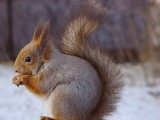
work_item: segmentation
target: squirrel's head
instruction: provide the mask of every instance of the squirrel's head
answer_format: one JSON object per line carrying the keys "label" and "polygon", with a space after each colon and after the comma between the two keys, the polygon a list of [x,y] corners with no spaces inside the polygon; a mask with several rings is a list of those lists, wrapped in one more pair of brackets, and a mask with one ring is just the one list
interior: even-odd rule
{"label": "squirrel's head", "polygon": [[20,52],[17,57],[15,62],[14,67],[15,72],[20,73],[18,74],[29,75],[33,75],[37,74],[45,62],[46,62],[51,59],[52,53],[52,45],[49,39],[49,23],[46,23],[43,27],[42,23],[38,23],[37,27],[36,28],[31,42],[24,47]]}

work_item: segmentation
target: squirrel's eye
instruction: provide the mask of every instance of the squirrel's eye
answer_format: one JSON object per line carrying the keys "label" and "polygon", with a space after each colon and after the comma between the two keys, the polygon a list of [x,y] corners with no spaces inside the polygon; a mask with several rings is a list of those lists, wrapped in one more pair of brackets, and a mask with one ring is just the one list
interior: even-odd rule
{"label": "squirrel's eye", "polygon": [[31,60],[32,60],[30,56],[25,57],[25,60],[23,61],[27,62],[31,62]]}

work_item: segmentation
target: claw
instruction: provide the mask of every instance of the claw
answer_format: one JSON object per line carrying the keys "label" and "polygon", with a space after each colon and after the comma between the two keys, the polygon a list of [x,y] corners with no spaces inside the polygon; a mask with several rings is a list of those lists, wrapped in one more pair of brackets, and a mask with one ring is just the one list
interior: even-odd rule
{"label": "claw", "polygon": [[23,85],[23,81],[19,80],[21,79],[17,80],[19,79],[15,77],[14,79],[13,77],[12,83],[16,85],[18,87],[21,85]]}

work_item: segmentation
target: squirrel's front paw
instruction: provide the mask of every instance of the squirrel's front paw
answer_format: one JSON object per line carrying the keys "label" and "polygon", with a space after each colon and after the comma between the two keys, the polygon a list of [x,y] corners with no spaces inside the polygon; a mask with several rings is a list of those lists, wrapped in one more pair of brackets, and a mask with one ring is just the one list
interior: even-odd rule
{"label": "squirrel's front paw", "polygon": [[18,75],[14,77],[12,81],[13,83],[14,84],[18,86],[19,88],[19,85],[23,85],[24,83],[24,78],[27,76],[23,75]]}

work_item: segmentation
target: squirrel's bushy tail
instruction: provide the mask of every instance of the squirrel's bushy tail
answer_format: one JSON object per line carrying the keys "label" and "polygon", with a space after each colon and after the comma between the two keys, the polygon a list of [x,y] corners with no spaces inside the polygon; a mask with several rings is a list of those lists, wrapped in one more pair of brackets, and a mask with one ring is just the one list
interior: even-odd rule
{"label": "squirrel's bushy tail", "polygon": [[81,4],[78,8],[77,6],[71,16],[70,21],[68,25],[63,33],[61,37],[59,49],[65,54],[74,55],[72,56],[77,56],[86,60],[90,62],[97,71],[103,83],[103,93],[101,96],[101,100],[95,109],[91,114],[91,119],[95,120],[102,119],[103,116],[108,115],[114,111],[115,109],[116,103],[119,99],[119,94],[121,87],[122,89],[123,84],[121,80],[120,70],[113,64],[106,52],[102,50],[96,45],[86,40],[89,34],[99,27],[100,24],[104,21],[106,14],[106,9],[102,7],[102,5],[98,3],[93,0],[82,0]]}

